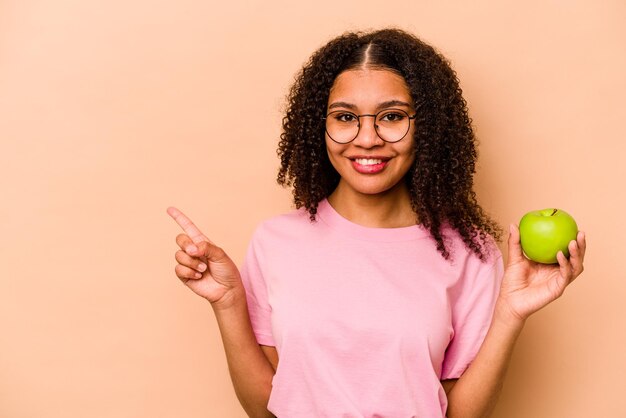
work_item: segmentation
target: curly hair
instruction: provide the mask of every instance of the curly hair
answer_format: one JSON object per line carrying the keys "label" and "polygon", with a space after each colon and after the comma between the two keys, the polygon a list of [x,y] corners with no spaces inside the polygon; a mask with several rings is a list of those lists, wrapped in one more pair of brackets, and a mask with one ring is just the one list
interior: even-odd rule
{"label": "curly hair", "polygon": [[277,182],[284,187],[291,187],[296,208],[305,207],[314,222],[319,201],[329,196],[338,184],[340,177],[328,158],[325,147],[325,117],[331,88],[337,76],[344,71],[366,67],[393,71],[404,78],[417,111],[414,134],[416,157],[405,177],[416,218],[430,233],[436,242],[437,249],[446,261],[451,258],[442,227],[446,223],[458,232],[467,248],[484,261],[490,252],[489,237],[500,240],[502,230],[478,205],[476,195],[472,188],[477,156],[475,137],[457,76],[447,60],[432,47],[411,34],[398,29],[391,28],[370,32],[349,32],[333,39],[314,53],[298,74],[289,92],[277,153],[281,161]]}

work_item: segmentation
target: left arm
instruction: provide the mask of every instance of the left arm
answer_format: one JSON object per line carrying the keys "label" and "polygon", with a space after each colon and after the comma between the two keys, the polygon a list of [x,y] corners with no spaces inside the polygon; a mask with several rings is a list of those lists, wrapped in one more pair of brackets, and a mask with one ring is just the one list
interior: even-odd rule
{"label": "left arm", "polygon": [[442,382],[448,396],[447,418],[485,418],[491,415],[501,390],[514,346],[528,317],[562,295],[565,289],[583,270],[583,260],[586,247],[584,233],[579,232],[576,240],[569,243],[570,256],[569,261],[561,252],[557,255],[558,265],[546,265],[533,262],[524,257],[519,240],[519,230],[515,225],[511,225],[508,243],[509,259],[490,327],[478,353],[471,364],[457,381],[451,380]]}

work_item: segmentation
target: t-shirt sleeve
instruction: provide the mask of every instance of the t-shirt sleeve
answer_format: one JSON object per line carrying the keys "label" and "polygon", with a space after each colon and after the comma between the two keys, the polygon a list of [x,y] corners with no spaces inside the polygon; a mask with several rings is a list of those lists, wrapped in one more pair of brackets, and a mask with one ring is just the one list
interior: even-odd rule
{"label": "t-shirt sleeve", "polygon": [[499,293],[504,270],[502,255],[498,249],[492,263],[487,265],[473,277],[466,277],[459,290],[457,297],[452,300],[452,317],[453,337],[446,350],[442,367],[441,380],[459,378],[475,358],[482,344],[490,326],[496,301]]}
{"label": "t-shirt sleeve", "polygon": [[240,272],[243,284],[246,291],[246,297],[249,315],[252,327],[258,343],[262,345],[275,346],[271,324],[271,308],[268,298],[268,291],[262,270],[262,266],[259,260],[260,256],[259,252],[258,233],[258,229],[252,238],[247,250]]}

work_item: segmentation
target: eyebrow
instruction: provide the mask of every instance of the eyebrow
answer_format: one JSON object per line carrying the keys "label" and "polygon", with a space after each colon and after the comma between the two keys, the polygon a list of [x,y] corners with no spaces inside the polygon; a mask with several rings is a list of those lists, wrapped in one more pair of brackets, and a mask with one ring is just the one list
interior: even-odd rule
{"label": "eyebrow", "polygon": [[[397,106],[404,106],[410,108],[412,107],[409,103],[399,100],[391,100],[380,103],[375,110]],[[345,102],[335,102],[330,105],[328,109],[332,109],[340,107],[347,108],[352,110],[356,110],[357,106],[353,104]]]}

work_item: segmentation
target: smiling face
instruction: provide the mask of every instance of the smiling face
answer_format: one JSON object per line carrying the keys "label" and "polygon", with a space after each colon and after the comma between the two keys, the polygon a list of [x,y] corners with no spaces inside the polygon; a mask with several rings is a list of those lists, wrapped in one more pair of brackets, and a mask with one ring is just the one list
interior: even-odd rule
{"label": "smiling face", "polygon": [[[413,137],[414,123],[411,119],[409,130],[402,140],[394,143],[385,142],[378,135],[375,129],[373,117],[362,117],[360,131],[354,140],[346,144],[335,143],[326,133],[325,139],[327,151],[330,161],[341,177],[334,194],[361,195],[389,195],[395,193],[406,193],[406,186],[403,178],[410,168],[415,158]],[[408,88],[403,78],[392,71],[368,68],[344,71],[336,78],[329,95],[327,113],[342,110],[358,115],[372,115],[386,109],[400,109],[412,116],[415,112]]]}

